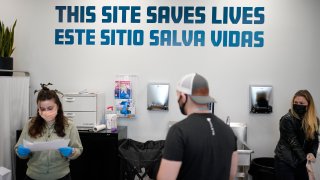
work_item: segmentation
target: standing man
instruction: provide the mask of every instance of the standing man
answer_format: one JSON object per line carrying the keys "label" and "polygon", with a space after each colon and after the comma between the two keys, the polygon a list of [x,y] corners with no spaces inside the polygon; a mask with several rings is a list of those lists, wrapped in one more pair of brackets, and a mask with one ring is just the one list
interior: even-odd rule
{"label": "standing man", "polygon": [[209,96],[209,88],[207,80],[202,76],[196,73],[192,73],[184,76],[178,83],[177,88],[177,97],[181,113],[188,117],[172,126],[167,135],[164,152],[157,178],[159,180],[172,180],[176,179],[191,180],[233,180],[237,170],[237,140],[231,128],[221,120],[210,112],[207,105],[214,102],[213,98]]}

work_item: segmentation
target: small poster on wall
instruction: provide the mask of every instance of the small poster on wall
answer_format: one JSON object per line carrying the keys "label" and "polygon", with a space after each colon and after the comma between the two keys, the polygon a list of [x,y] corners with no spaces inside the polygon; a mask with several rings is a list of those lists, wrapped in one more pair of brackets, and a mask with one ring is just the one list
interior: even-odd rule
{"label": "small poster on wall", "polygon": [[135,105],[132,99],[116,99],[116,105],[115,103],[116,110],[116,114],[117,112],[118,117],[133,118],[135,117]]}
{"label": "small poster on wall", "polygon": [[132,99],[132,95],[131,82],[129,81],[115,81],[115,99]]}

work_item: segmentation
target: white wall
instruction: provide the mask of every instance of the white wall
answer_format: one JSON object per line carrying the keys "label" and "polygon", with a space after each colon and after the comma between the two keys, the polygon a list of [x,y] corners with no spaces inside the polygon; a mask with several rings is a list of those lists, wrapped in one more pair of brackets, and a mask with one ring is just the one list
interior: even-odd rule
{"label": "white wall", "polygon": [[[40,83],[52,82],[56,88],[64,92],[73,92],[85,89],[102,91],[106,93],[106,104],[113,104],[113,83],[117,74],[138,74],[137,88],[135,89],[137,105],[137,118],[132,120],[123,119],[118,122],[129,127],[128,136],[133,139],[143,141],[151,139],[164,139],[167,131],[168,121],[183,119],[176,102],[175,91],[175,84],[182,75],[192,72],[197,72],[205,76],[209,81],[212,95],[218,102],[215,106],[215,113],[224,120],[229,114],[231,121],[244,122],[248,124],[248,143],[255,152],[253,157],[268,156],[273,156],[273,151],[279,136],[278,127],[278,121],[288,110],[291,98],[295,91],[302,89],[309,89],[315,100],[318,111],[320,107],[319,64],[320,48],[320,10],[320,1],[315,0],[303,1],[299,0],[231,1],[203,1],[199,2],[179,1],[170,2],[164,1],[119,1],[118,4],[147,6],[148,5],[203,5],[207,7],[213,6],[261,6],[265,7],[266,22],[259,26],[250,25],[246,26],[238,25],[224,26],[220,28],[236,29],[263,30],[265,43],[263,48],[232,48],[214,47],[207,45],[203,47],[152,47],[145,45],[141,47],[127,46],[60,46],[54,45],[54,29],[60,26],[54,9],[55,5],[111,5],[116,2],[94,0],[90,1],[68,1],[30,0],[26,1],[18,0],[0,0],[0,18],[8,25],[13,23],[14,19],[18,19],[16,30],[16,49],[14,55],[14,69],[30,71],[31,75],[31,92],[39,87]],[[252,84],[272,85],[274,89],[273,98],[273,113],[260,115],[249,113],[249,86]],[[148,82],[167,82],[171,83],[169,112],[150,112],[146,110],[146,95]],[[167,27],[178,29],[182,28],[203,29],[207,31],[215,27],[209,24],[195,25],[191,26],[185,25],[113,24],[109,25],[96,23],[92,25],[85,24],[76,26],[92,27],[97,29],[104,28],[126,28],[130,29],[141,28],[145,29]]]}

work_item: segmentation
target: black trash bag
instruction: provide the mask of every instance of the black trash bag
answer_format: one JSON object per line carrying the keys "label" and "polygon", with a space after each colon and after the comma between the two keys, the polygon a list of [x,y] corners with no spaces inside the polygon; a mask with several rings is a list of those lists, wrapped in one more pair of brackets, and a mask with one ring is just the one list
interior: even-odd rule
{"label": "black trash bag", "polygon": [[[129,180],[133,180],[136,176],[142,180],[147,174],[151,179],[155,179],[159,168],[165,141],[164,140],[154,141],[147,141],[143,143],[130,139],[125,139],[120,141],[119,147],[119,151],[121,170],[121,179]],[[144,167],[144,172],[141,171]]]}
{"label": "black trash bag", "polygon": [[262,157],[264,158],[259,158],[253,159],[250,165],[250,168],[248,172],[252,177],[253,180],[274,180],[276,179],[275,174],[274,161],[275,163],[274,158],[268,157]]}

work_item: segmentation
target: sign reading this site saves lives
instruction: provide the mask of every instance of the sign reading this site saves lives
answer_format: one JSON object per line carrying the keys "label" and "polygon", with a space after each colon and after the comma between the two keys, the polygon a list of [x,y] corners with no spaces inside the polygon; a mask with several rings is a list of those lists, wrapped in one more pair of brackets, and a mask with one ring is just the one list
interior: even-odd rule
{"label": "sign reading this site saves lives", "polygon": [[[232,47],[259,48],[264,47],[265,43],[263,26],[265,22],[265,8],[262,6],[221,6],[209,5],[202,6],[178,5],[147,5],[145,4],[137,6],[117,5],[108,5],[111,1],[105,1],[105,5],[72,6],[66,5],[58,5],[54,6],[56,26],[54,30],[54,41],[55,45],[79,45],[120,46],[178,46],[201,47],[205,46],[220,47]],[[145,3],[145,0],[140,3]]]}

